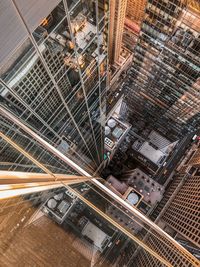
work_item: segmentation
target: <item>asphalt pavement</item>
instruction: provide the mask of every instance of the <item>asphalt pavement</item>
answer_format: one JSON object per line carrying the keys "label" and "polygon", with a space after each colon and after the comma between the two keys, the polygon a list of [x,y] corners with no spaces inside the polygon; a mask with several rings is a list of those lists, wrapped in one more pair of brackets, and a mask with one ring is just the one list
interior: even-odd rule
{"label": "asphalt pavement", "polygon": [[[106,113],[109,114],[109,113],[113,108],[117,102],[123,94],[124,90],[123,89],[122,83],[126,80],[126,76],[123,78],[121,78],[118,80],[111,86],[110,91],[110,92],[107,97],[107,104]],[[117,94],[118,92],[118,96]]]}

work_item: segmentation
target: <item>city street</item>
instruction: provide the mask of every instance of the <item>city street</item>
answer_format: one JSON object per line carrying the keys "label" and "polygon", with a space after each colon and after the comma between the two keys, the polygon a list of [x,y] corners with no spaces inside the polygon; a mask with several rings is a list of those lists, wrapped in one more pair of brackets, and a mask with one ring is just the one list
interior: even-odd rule
{"label": "city street", "polygon": [[122,74],[121,74],[117,80],[117,81],[113,83],[113,84],[110,88],[107,95],[107,103],[106,114],[108,115],[114,107],[123,94],[123,84],[127,78],[127,76]]}

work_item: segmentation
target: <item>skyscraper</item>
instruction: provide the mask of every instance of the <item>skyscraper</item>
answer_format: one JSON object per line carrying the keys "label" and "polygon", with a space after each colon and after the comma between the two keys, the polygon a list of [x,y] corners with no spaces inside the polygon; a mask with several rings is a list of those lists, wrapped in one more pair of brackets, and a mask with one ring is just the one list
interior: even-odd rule
{"label": "skyscraper", "polygon": [[92,171],[96,171],[103,162],[104,138],[105,104],[108,59],[107,54],[108,20],[109,5],[107,1],[50,1],[45,0],[33,3],[29,1],[25,3],[21,1],[1,1],[1,9],[4,15],[1,15],[1,36],[1,50],[0,55],[1,63],[0,74],[1,72],[0,103],[12,111],[21,120],[32,127],[42,136],[82,165],[90,166]]}
{"label": "skyscraper", "polygon": [[[184,263],[180,266],[198,266],[199,261],[180,245],[129,203],[120,198],[104,180],[97,178],[92,178],[89,174],[74,163],[74,171],[66,165],[71,163],[67,157],[49,144],[44,145],[46,141],[42,139],[29,128],[22,126],[21,130],[17,121],[17,134],[22,134],[25,140],[33,135],[34,150],[44,152],[46,157],[38,161],[38,152],[33,158],[24,148],[20,148],[18,144],[1,133],[1,137],[12,151],[18,151],[18,157],[24,158],[20,165],[15,158],[12,167],[10,164],[10,172],[1,170],[0,175],[1,182],[0,189],[0,204],[1,208],[0,219],[0,228],[2,240],[0,247],[1,254],[0,259],[1,265],[11,266],[20,264],[42,266],[68,265],[77,266],[89,266],[93,263],[97,266],[121,266],[125,264],[130,265],[132,261],[137,256],[138,251],[142,250],[144,255],[159,266],[178,266],[179,263]],[[16,164],[20,167],[26,166],[28,172],[13,171]],[[144,232],[148,234],[148,240],[142,240],[141,237]],[[149,239],[153,239],[153,246],[149,243]],[[48,162],[49,157],[53,160]]]}
{"label": "skyscraper", "polygon": [[[137,45],[135,49],[135,56],[127,85],[126,102],[129,108],[131,118],[132,114],[144,119],[148,123],[159,130],[173,140],[190,131],[197,129],[199,118],[199,47],[199,19],[200,13],[198,9],[193,10],[187,1],[156,1],[152,0],[147,2],[145,13]],[[197,2],[195,7],[199,6]]]}
{"label": "skyscraper", "polygon": [[[0,22],[3,26],[0,30],[0,60],[0,184],[0,266],[63,266],[80,267],[163,266],[199,267],[199,262],[195,253],[199,243],[194,234],[199,232],[194,229],[199,226],[198,198],[196,184],[198,159],[192,168],[184,166],[175,177],[169,195],[167,190],[162,199],[165,187],[137,168],[126,173],[132,179],[130,184],[112,177],[116,187],[108,180],[101,179],[98,174],[103,167],[105,158],[114,153],[118,142],[126,141],[132,148],[135,143],[140,147],[141,143],[132,140],[125,134],[130,130],[130,126],[113,117],[106,123],[109,137],[105,141],[109,151],[104,155],[104,132],[106,117],[106,102],[108,66],[108,55],[114,56],[109,62],[117,62],[120,54],[126,7],[126,1],[90,0],[52,0],[28,1],[18,0],[3,0],[0,4]],[[161,105],[163,100],[153,91],[159,89],[144,78],[144,71],[155,75],[151,82],[155,85],[163,70],[165,70],[164,82],[169,86],[167,78],[171,78],[171,69],[167,61],[169,47],[174,51],[189,43],[190,48],[197,44],[197,35],[190,41],[188,29],[179,29],[177,25],[170,25],[179,20],[195,31],[198,26],[195,15],[196,4],[190,10],[184,1],[170,1],[165,6],[165,0],[161,4],[152,0],[148,2],[145,19],[136,49],[134,65],[131,70],[134,77],[129,77],[128,93],[126,97],[129,111],[134,111],[142,118],[152,112],[149,122],[160,127],[160,131],[164,130],[163,121],[156,122],[157,104]],[[158,152],[157,141],[168,147],[168,140],[152,131],[149,135],[152,139],[152,151]],[[177,215],[177,225],[173,226],[173,215],[180,212],[179,202],[188,202],[192,194],[186,191],[191,187],[196,199],[191,203],[186,203],[184,213]],[[182,118],[191,122],[190,127],[195,127],[194,115],[197,121],[199,115],[190,113]],[[164,113],[167,118],[179,104],[179,100],[172,102],[172,112],[167,106]],[[193,87],[197,91],[199,84],[193,71],[191,78]],[[125,78],[127,72],[124,68],[122,73],[115,77],[116,85],[121,78]],[[148,58],[149,54],[156,54],[161,66]],[[158,11],[165,17],[154,26]],[[177,59],[179,68],[184,64],[182,53]],[[177,137],[177,125],[171,123],[175,129],[171,135],[172,139]],[[188,219],[194,206],[197,211],[192,215],[192,228]],[[171,39],[169,45],[164,46],[168,34]],[[159,216],[155,219],[156,224],[147,217],[153,218],[155,212]],[[144,108],[142,96],[146,99],[148,108]],[[195,21],[187,20],[188,12]],[[139,137],[132,128],[131,136]],[[190,49],[186,51],[185,58],[189,58]],[[182,97],[182,101],[188,96],[184,93]],[[184,227],[192,229],[188,233]],[[190,241],[195,246],[192,251]],[[181,31],[182,38],[177,40]],[[108,54],[108,48],[114,53]],[[166,63],[169,69],[163,69]],[[163,31],[162,23],[166,24]],[[166,200],[170,201],[170,208]],[[186,92],[192,94],[190,89]],[[127,146],[124,151],[129,151]],[[123,190],[119,191],[122,184]],[[161,207],[161,212],[156,210]]]}
{"label": "skyscraper", "polygon": [[[184,247],[199,259],[200,257],[200,242],[199,235],[200,237],[199,228],[200,219],[199,202],[200,198],[199,191],[199,163],[200,159],[199,142],[197,145],[193,145],[181,164],[178,172],[174,174],[173,179],[167,187],[162,200],[154,210],[150,217],[153,220],[163,229],[172,236]],[[154,258],[147,255],[141,250],[137,255],[137,256],[134,260],[137,266],[147,261],[149,262],[149,266],[156,264]],[[162,253],[171,254],[166,250],[164,251],[160,245],[147,233],[145,238],[150,247]]]}
{"label": "skyscraper", "polygon": [[124,26],[125,16],[126,12],[127,0],[120,0],[114,1],[116,0],[111,0],[110,3],[110,18],[109,37],[109,59],[111,64],[112,64],[119,61],[119,58],[121,50],[122,45],[122,41]]}
{"label": "skyscraper", "polygon": [[128,0],[127,2],[127,6],[126,15],[129,19],[135,22],[135,23],[140,25],[144,16],[144,13],[147,1],[145,0],[140,0],[136,1],[132,0]]}
{"label": "skyscraper", "polygon": [[161,218],[170,227],[181,237],[178,238],[184,237],[187,241],[191,242],[194,246],[199,247],[200,245],[200,234],[199,219],[200,215],[199,208],[199,202],[200,198],[199,191],[199,170],[200,154],[200,150],[196,145],[191,151],[184,164],[180,169],[177,179],[182,176],[183,182],[178,191],[174,196],[172,195],[171,203],[168,206],[165,211]]}

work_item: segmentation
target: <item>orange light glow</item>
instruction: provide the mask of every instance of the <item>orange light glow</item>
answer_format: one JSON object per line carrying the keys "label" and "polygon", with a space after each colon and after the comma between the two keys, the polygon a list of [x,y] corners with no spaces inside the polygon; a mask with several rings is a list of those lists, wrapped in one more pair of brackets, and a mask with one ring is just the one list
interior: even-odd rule
{"label": "orange light glow", "polygon": [[44,26],[48,25],[48,19],[46,17],[43,21],[42,19],[41,25]]}
{"label": "orange light glow", "polygon": [[187,97],[188,96],[184,95],[181,97],[181,100],[185,100]]}

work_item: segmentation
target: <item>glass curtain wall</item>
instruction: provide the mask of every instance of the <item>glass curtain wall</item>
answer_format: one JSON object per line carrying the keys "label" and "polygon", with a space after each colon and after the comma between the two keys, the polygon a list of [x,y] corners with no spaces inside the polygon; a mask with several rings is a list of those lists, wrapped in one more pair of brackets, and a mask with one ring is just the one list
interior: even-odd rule
{"label": "glass curtain wall", "polygon": [[[145,254],[145,260],[141,266],[199,266],[199,261],[188,252],[168,238],[161,235],[138,217],[136,216],[115,199],[117,198],[110,195],[101,188],[100,181],[96,180],[99,184],[92,180],[78,183],[73,182],[57,181],[58,182],[38,184],[31,187],[26,187],[26,183],[22,188],[18,188],[8,192],[6,197],[2,189],[0,193],[1,219],[0,226],[2,241],[0,247],[1,255],[0,260],[1,266],[15,266],[19,265],[24,266],[30,265],[41,266],[97,266],[120,266],[140,266],[136,260],[138,252]],[[146,240],[142,240],[141,231],[146,232],[148,236]]]}
{"label": "glass curtain wall", "polygon": [[[0,123],[1,127],[0,136],[0,171],[18,172],[37,173],[47,173],[51,172],[53,173],[73,175],[78,175],[78,172],[74,169],[66,164],[63,160],[48,150],[29,134],[20,127],[8,119],[4,116],[0,115]],[[71,150],[71,154],[74,153],[73,159],[74,163],[79,163],[79,155],[75,151]],[[84,162],[85,169],[91,172],[91,168]]]}
{"label": "glass curtain wall", "polygon": [[63,153],[73,158],[72,150],[75,151],[75,155],[79,155],[78,159],[80,166],[88,165],[92,172],[98,169],[103,161],[104,138],[105,105],[107,70],[108,66],[107,49],[108,20],[109,4],[108,0],[96,1],[48,1],[44,0],[37,2],[25,1],[2,1],[1,5],[4,15],[0,15],[1,25],[1,53],[0,80],[0,104],[9,110],[23,122],[56,147]]}
{"label": "glass curtain wall", "polygon": [[[0,266],[33,266],[61,266],[66,265],[77,266],[131,266],[136,263],[137,255],[142,253],[158,266],[178,266],[179,262],[183,266],[199,266],[199,261],[146,217],[136,208],[132,206],[115,193],[109,183],[104,180],[92,177],[82,170],[81,176],[79,166],[73,162],[73,166],[66,163],[65,157],[57,149],[53,154],[49,146],[45,147],[38,140],[38,136],[33,136],[31,131],[26,131],[17,124],[9,121],[5,116],[1,116],[2,128],[0,135],[0,182],[0,230],[1,234],[0,255]],[[143,266],[156,266],[148,264]]]}
{"label": "glass curtain wall", "polygon": [[168,1],[149,0],[147,3],[143,21],[137,45],[135,49],[133,66],[130,71],[130,78],[126,85],[127,87],[127,94],[126,101],[131,112],[144,119],[151,125],[173,140],[177,139],[190,131],[194,131],[198,127],[199,117],[199,79],[200,73],[199,62],[199,51],[200,44],[199,39],[200,29],[199,24],[200,14],[200,10],[193,11],[189,6],[189,2],[180,0]]}

